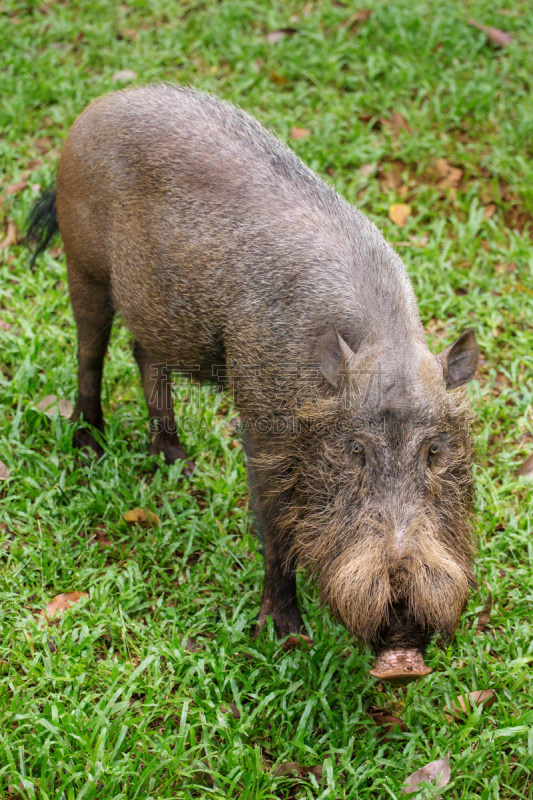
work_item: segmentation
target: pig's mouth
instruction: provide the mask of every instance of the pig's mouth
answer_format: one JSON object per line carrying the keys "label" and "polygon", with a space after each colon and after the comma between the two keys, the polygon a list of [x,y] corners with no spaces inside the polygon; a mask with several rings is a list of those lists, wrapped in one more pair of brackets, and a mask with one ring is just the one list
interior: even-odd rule
{"label": "pig's mouth", "polygon": [[383,651],[378,657],[374,668],[370,671],[370,675],[379,679],[395,685],[404,685],[430,674],[433,670],[425,665],[423,655],[420,650],[412,649],[393,649]]}

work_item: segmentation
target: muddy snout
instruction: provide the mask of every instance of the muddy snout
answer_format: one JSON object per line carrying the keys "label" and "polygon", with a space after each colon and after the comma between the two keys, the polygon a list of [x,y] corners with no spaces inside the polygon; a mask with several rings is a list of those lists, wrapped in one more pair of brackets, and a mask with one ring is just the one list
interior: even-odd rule
{"label": "muddy snout", "polygon": [[432,672],[431,668],[427,667],[425,664],[422,651],[414,649],[393,649],[384,651],[378,656],[374,668],[370,671],[370,675],[379,679],[390,683],[394,685],[404,685],[423,677]]}

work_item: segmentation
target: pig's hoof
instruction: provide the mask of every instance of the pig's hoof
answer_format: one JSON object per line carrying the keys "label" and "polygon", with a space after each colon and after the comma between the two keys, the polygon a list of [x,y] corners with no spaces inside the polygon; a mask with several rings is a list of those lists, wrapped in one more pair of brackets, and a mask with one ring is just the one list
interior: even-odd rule
{"label": "pig's hoof", "polygon": [[87,451],[91,449],[98,458],[104,455],[104,450],[100,443],[99,444],[90,432],[90,429],[81,427],[75,431],[73,435],[73,446],[81,450]]}
{"label": "pig's hoof", "polygon": [[155,437],[153,441],[150,443],[149,450],[150,453],[156,455],[163,453],[167,465],[171,465],[180,460],[185,462],[183,470],[183,474],[188,477],[192,474],[196,465],[194,461],[187,459],[187,455],[182,445],[178,442],[174,442],[166,440],[162,440]]}
{"label": "pig's hoof", "polygon": [[[282,639],[286,637],[298,639],[300,635],[304,640],[308,638],[300,633],[304,627],[304,623],[296,605],[295,607],[285,609],[281,612],[276,613],[272,610],[266,611],[262,608],[257,618],[254,636],[256,638],[266,623],[267,617],[271,617],[274,623],[275,632],[278,639]],[[286,649],[291,648],[290,643]]]}
{"label": "pig's hoof", "polygon": [[413,650],[407,650],[397,649],[383,652],[377,659],[375,667],[370,671],[370,675],[379,679],[390,683],[394,685],[404,685],[430,674],[433,670],[425,665],[421,651]]}

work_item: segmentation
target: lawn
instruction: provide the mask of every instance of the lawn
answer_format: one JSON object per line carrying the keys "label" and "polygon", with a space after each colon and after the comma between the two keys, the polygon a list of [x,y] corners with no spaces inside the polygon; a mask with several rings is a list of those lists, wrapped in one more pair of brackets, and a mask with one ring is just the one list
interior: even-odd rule
{"label": "lawn", "polygon": [[[451,780],[440,793],[446,798],[533,798],[532,480],[516,473],[533,448],[533,102],[533,16],[529,2],[398,0],[263,2],[259,0],[138,0],[122,4],[101,0],[5,0],[0,11],[0,458],[10,472],[0,483],[0,595],[3,634],[0,643],[0,796],[64,800],[138,798],[398,798],[407,775],[450,753]],[[194,85],[241,105],[289,143],[302,158],[373,219],[404,256],[434,353],[448,345],[468,326],[475,329],[483,360],[469,391],[477,412],[478,591],[473,593],[453,644],[427,653],[433,675],[406,688],[389,688],[368,676],[372,658],[320,607],[313,583],[300,576],[301,603],[314,648],[285,652],[269,628],[255,641],[250,636],[259,605],[264,567],[249,513],[243,452],[231,423],[236,414],[228,397],[218,404],[208,390],[177,386],[179,417],[192,419],[184,440],[198,467],[190,480],[147,452],[147,414],[127,332],[116,323],[105,371],[106,454],[99,462],[72,449],[72,425],[58,413],[48,416],[36,406],[48,394],[75,402],[76,344],[60,241],[31,268],[20,232],[35,196],[53,180],[61,146],[70,125],[90,100],[117,87],[162,80]],[[53,623],[38,615],[54,596],[71,590],[89,594]],[[494,703],[459,716],[448,713],[457,696],[492,689]],[[468,18],[511,33],[513,43],[498,49]],[[153,512],[149,526],[127,523],[122,516],[136,507]],[[388,218],[393,204],[411,207],[403,228]],[[403,725],[378,726],[379,712],[397,716]],[[491,592],[491,618],[474,633]],[[300,771],[275,769],[288,761],[302,765]]]}

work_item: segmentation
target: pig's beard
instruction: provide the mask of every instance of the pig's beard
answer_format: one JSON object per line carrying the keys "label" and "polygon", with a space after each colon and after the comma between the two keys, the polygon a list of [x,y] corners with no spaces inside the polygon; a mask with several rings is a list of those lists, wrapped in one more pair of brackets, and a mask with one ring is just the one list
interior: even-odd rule
{"label": "pig's beard", "polygon": [[[341,537],[334,521],[327,522],[317,538],[298,537],[294,553],[299,563],[308,567],[316,575],[323,600],[344,625],[360,640],[371,643],[376,640],[379,628],[388,623],[392,607],[399,605],[405,607],[408,615],[425,631],[432,633],[439,631],[446,639],[452,635],[467,600],[469,587],[473,580],[470,568],[470,553],[453,550],[444,540],[441,527],[427,518],[414,519],[405,532],[400,543],[394,540],[394,526],[379,524],[363,513],[347,541],[346,531]],[[469,539],[467,530],[458,538],[463,544]]]}

